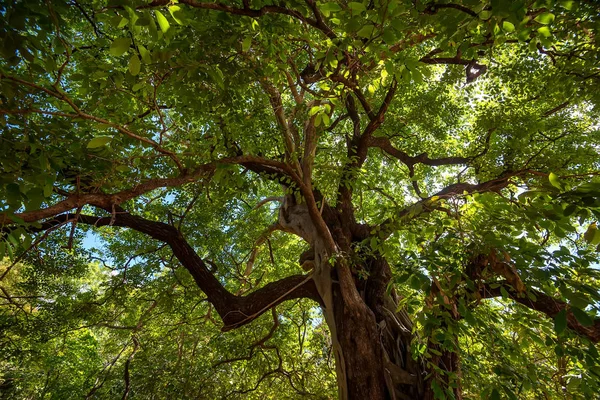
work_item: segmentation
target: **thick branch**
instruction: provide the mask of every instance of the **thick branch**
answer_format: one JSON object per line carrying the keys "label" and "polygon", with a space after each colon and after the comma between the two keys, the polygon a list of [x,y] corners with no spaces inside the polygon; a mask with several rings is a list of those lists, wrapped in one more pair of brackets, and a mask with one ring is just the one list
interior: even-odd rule
{"label": "thick branch", "polygon": [[518,171],[505,173],[495,179],[477,184],[465,183],[458,183],[450,185],[429,197],[427,197],[401,210],[392,218],[387,219],[375,227],[369,227],[371,231],[375,229],[380,231],[380,236],[385,238],[389,236],[398,224],[404,223],[411,219],[415,218],[424,213],[439,209],[437,205],[437,200],[465,194],[489,192],[498,192],[509,184],[510,178],[523,174],[528,171]]}
{"label": "thick branch", "polygon": [[[67,211],[87,205],[93,205],[102,208],[109,208],[113,205],[118,205],[150,191],[162,187],[177,187],[195,181],[213,172],[218,164],[238,164],[258,173],[274,174],[279,177],[286,176],[298,181],[299,179],[287,164],[277,161],[249,155],[227,158],[202,165],[189,172],[184,173],[176,177],[151,179],[132,188],[112,194],[95,193],[81,194],[73,194],[66,199],[43,209],[14,214],[17,218],[27,222],[32,222],[52,217]],[[10,215],[0,213],[0,225],[14,223]]]}
{"label": "thick branch", "polygon": [[286,152],[286,159],[296,167],[299,172],[301,170],[297,164],[297,147],[298,143],[294,143],[293,135],[284,112],[281,96],[278,90],[268,81],[265,80],[260,82],[264,89],[269,95],[269,99],[279,125],[280,125],[283,135]]}
{"label": "thick branch", "polygon": [[[335,33],[327,26],[321,18],[315,19],[306,17],[298,11],[287,8],[281,6],[271,5],[264,6],[259,9],[252,9],[247,7],[241,8],[234,7],[221,3],[206,3],[193,0],[179,0],[179,4],[185,4],[191,7],[202,9],[206,9],[220,11],[236,15],[241,15],[254,18],[258,18],[268,14],[281,14],[290,16],[308,25],[312,26],[322,32],[328,37],[332,39],[336,37]],[[146,5],[137,8],[151,8],[161,6],[165,6],[171,4],[171,0],[156,0]]]}
{"label": "thick branch", "polygon": [[208,267],[187,242],[180,231],[175,227],[161,222],[151,221],[128,213],[120,209],[112,216],[100,217],[78,214],[64,214],[42,224],[42,229],[49,229],[55,225],[76,218],[81,223],[96,226],[115,226],[131,228],[169,245],[179,261],[190,273],[199,287],[206,295],[208,301],[212,303],[224,322],[223,331],[230,330],[246,324],[255,319],[271,308],[287,300],[299,298],[310,298],[317,302],[321,301],[311,276],[301,275],[293,275],[271,283],[245,296],[236,296],[227,290],[221,283],[210,271]]}
{"label": "thick branch", "polygon": [[459,4],[452,3],[444,4],[440,4],[430,3],[425,10],[425,14],[435,14],[441,9],[453,9],[461,11],[473,17],[477,17],[477,13],[470,9],[466,7]]}
{"label": "thick branch", "polygon": [[369,145],[373,134],[384,122],[386,113],[394,97],[397,87],[397,82],[394,77],[382,104],[374,118],[371,120],[365,128],[356,146],[357,166],[360,167],[364,162],[366,158]]}
{"label": "thick branch", "polygon": [[570,309],[568,304],[560,300],[533,289],[528,289],[535,297],[535,301],[526,296],[521,297],[513,287],[509,285],[505,285],[493,288],[488,284],[484,284],[479,293],[482,298],[489,298],[498,297],[502,296],[501,289],[502,286],[509,295],[512,300],[529,308],[535,310],[544,314],[553,319],[561,310],[566,310],[567,316],[567,326],[580,335],[586,337],[595,343],[600,342],[600,318],[595,318],[592,326],[584,326],[579,322]]}
{"label": "thick branch", "polygon": [[449,165],[464,164],[468,163],[469,159],[465,157],[445,157],[433,159],[430,158],[427,153],[422,153],[417,156],[410,156],[406,153],[394,147],[389,139],[385,137],[373,137],[370,143],[372,147],[378,147],[390,155],[398,159],[410,168],[412,168],[415,164],[420,163],[425,165],[434,166]]}

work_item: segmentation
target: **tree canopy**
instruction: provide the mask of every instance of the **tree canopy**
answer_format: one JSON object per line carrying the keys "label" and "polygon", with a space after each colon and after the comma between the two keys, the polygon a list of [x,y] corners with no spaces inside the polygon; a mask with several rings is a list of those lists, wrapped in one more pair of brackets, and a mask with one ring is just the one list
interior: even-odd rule
{"label": "tree canopy", "polygon": [[320,1],[83,0],[57,1],[0,1],[0,399],[149,398],[534,399],[588,399],[600,391],[600,272],[600,137],[598,121],[600,110],[600,10],[594,1],[550,0],[422,0]]}

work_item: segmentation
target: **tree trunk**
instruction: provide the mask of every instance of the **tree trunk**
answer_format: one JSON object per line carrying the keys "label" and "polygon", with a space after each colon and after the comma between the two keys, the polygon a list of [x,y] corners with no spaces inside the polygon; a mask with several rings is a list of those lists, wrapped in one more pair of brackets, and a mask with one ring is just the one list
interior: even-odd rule
{"label": "tree trunk", "polygon": [[341,372],[345,382],[338,378],[339,384],[345,384],[346,388],[340,388],[340,399],[422,399],[426,396],[423,380],[423,367],[410,355],[410,345],[412,337],[412,324],[405,311],[396,312],[397,304],[394,292],[388,294],[386,290],[389,279],[389,268],[384,259],[371,259],[365,264],[370,274],[367,280],[354,279],[356,288],[360,296],[361,304],[348,304],[341,292],[341,287],[334,284],[333,293],[336,340],[339,344],[343,356],[335,360],[338,364],[343,363],[343,372],[338,367],[338,376]]}
{"label": "tree trunk", "polygon": [[[338,254],[330,254],[319,237],[304,204],[296,204],[292,196],[287,196],[280,210],[279,223],[284,229],[302,237],[310,244],[313,262],[313,279],[322,299],[323,313],[331,334],[336,363],[339,396],[341,400],[425,399],[426,394],[423,369],[420,363],[412,359],[410,348],[412,336],[412,324],[407,313],[402,310],[396,313],[397,301],[394,291],[387,290],[391,277],[389,265],[383,257],[365,255],[359,265],[350,265],[349,257],[352,252],[352,238],[348,231],[333,223],[328,226],[340,247]],[[364,280],[357,276],[368,276]]]}

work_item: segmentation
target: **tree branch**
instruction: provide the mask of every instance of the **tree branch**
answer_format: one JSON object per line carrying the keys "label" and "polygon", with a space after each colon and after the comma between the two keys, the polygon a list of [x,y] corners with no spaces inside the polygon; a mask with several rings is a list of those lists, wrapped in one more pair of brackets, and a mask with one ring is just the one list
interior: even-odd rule
{"label": "tree branch", "polygon": [[320,304],[321,300],[311,275],[293,275],[271,283],[245,296],[236,296],[227,290],[211,272],[205,263],[188,243],[178,229],[168,224],[149,220],[130,214],[119,208],[114,215],[102,217],[80,214],[63,214],[49,221],[42,223],[42,229],[49,229],[56,225],[75,218],[79,223],[97,226],[109,226],[126,227],[147,235],[155,239],[168,244],[179,261],[190,273],[198,286],[206,295],[208,300],[215,308],[221,317],[224,324],[223,331],[234,329],[250,322],[258,317],[270,308],[290,299],[303,298],[310,298]]}
{"label": "tree branch", "polygon": [[396,158],[411,168],[418,163],[431,166],[466,164],[468,163],[470,159],[465,157],[445,157],[433,159],[430,158],[427,153],[422,153],[417,156],[410,156],[406,153],[394,147],[391,142],[387,137],[375,137],[371,139],[370,144],[373,147],[378,147],[390,155]]}
{"label": "tree branch", "polygon": [[477,184],[465,183],[456,183],[448,186],[438,192],[415,203],[401,210],[395,214],[393,218],[389,218],[378,225],[374,227],[369,227],[370,231],[376,230],[380,231],[380,236],[385,238],[389,236],[397,225],[406,222],[411,219],[415,218],[424,213],[439,209],[436,203],[438,199],[449,198],[457,195],[488,192],[498,192],[509,184],[510,178],[527,173],[529,171],[519,171],[515,172],[507,172],[494,179]]}
{"label": "tree branch", "polygon": [[[281,14],[290,16],[300,21],[317,29],[331,39],[336,38],[335,33],[326,25],[322,19],[314,19],[306,17],[298,11],[280,6],[272,5],[264,6],[259,9],[251,9],[247,7],[241,8],[232,7],[232,6],[220,3],[206,3],[193,0],[179,0],[179,4],[185,4],[191,7],[195,8],[222,11],[230,14],[247,16],[254,18],[258,18],[268,14]],[[171,0],[156,0],[146,5],[138,7],[138,9],[159,7],[171,4]]]}
{"label": "tree branch", "polygon": [[[237,157],[225,158],[199,166],[191,171],[172,178],[156,178],[141,183],[130,189],[112,194],[95,193],[73,194],[66,199],[43,209],[14,214],[16,218],[26,222],[33,222],[52,217],[67,211],[87,205],[92,205],[102,208],[108,208],[114,205],[118,205],[157,188],[180,186],[197,180],[213,173],[218,164],[236,164],[244,166],[257,173],[275,174],[279,177],[286,176],[297,182],[301,181],[288,165],[282,162],[249,155],[243,155]],[[0,225],[6,225],[14,222],[10,214],[0,213]]]}
{"label": "tree branch", "polygon": [[600,342],[600,318],[594,318],[592,326],[584,326],[579,322],[570,309],[568,304],[560,300],[533,289],[527,290],[535,296],[535,301],[526,296],[522,297],[517,292],[511,285],[502,285],[498,287],[492,288],[489,283],[485,283],[478,293],[483,298],[502,297],[501,288],[504,288],[512,300],[531,309],[542,313],[550,318],[554,318],[560,311],[566,310],[567,316],[567,326],[578,334],[587,338],[596,343]]}

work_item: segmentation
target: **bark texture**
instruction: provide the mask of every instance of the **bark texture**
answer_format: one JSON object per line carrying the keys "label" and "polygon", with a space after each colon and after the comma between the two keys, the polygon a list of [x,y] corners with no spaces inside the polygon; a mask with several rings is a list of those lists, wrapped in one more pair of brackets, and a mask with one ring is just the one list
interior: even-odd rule
{"label": "bark texture", "polygon": [[[409,350],[412,337],[412,324],[406,312],[397,310],[397,300],[394,292],[388,293],[387,289],[391,278],[390,268],[385,259],[375,256],[360,257],[353,253],[353,229],[345,228],[341,216],[328,209],[324,212],[324,218],[339,248],[335,254],[329,254],[325,245],[320,239],[304,204],[298,204],[289,195],[284,202],[280,211],[279,223],[287,230],[304,238],[309,244],[314,255],[311,259],[314,265],[313,280],[321,298],[324,315],[331,332],[336,363],[340,399],[415,399],[424,398],[423,369],[419,363],[413,360]],[[360,261],[354,264],[348,261],[355,258]],[[368,277],[360,280],[359,275]]]}

